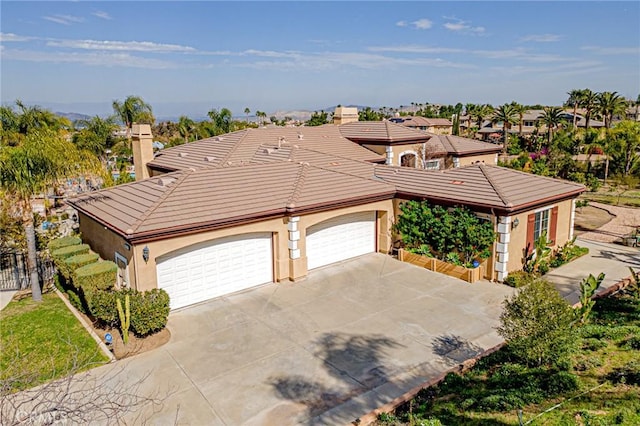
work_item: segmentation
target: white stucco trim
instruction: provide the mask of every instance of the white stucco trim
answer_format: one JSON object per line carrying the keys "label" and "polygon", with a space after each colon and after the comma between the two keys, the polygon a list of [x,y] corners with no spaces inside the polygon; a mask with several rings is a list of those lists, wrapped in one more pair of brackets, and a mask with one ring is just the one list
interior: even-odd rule
{"label": "white stucco trim", "polygon": [[455,168],[459,168],[460,166],[460,158],[458,157],[453,157],[453,167]]}
{"label": "white stucco trim", "polygon": [[550,205],[536,209],[533,213],[538,213],[546,210],[550,210],[557,206],[557,204],[552,204],[554,205]]}
{"label": "white stucco trim", "polygon": [[393,165],[393,151],[391,146],[386,146],[386,165]]}
{"label": "white stucco trim", "polygon": [[571,213],[570,218],[569,239],[570,240],[572,240],[574,235],[575,214],[576,206],[576,199],[573,199],[572,202]]}
{"label": "white stucco trim", "polygon": [[494,269],[497,273],[497,281],[504,281],[508,274],[509,245],[512,219],[510,216],[499,216],[497,225],[498,241],[499,241],[496,245],[496,256],[494,265]]}
{"label": "white stucco trim", "polygon": [[288,243],[289,255],[290,259],[294,260],[300,257],[300,250],[298,247],[298,242],[300,239],[300,232],[298,229],[299,216],[290,217],[287,223],[288,234]]}

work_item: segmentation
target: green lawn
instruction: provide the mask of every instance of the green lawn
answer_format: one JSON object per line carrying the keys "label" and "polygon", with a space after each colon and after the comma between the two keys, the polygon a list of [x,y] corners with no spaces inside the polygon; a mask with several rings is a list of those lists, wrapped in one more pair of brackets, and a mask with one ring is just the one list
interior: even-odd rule
{"label": "green lawn", "polygon": [[586,193],[583,198],[591,201],[600,202],[605,204],[616,205],[631,207],[640,207],[640,197],[637,192],[626,192],[619,196],[615,193],[611,192],[600,191],[596,193]]}
{"label": "green lawn", "polygon": [[22,390],[65,375],[69,373],[88,369],[104,363],[108,360],[93,339],[55,293],[43,294],[43,302],[36,303],[29,297],[19,301],[13,301],[0,312],[0,379],[4,389]]}
{"label": "green lawn", "polygon": [[[439,385],[422,390],[415,399],[399,408],[395,414],[381,416],[380,425],[423,424],[464,425],[518,425],[518,410],[522,410],[523,421],[533,425],[640,425],[640,299],[627,296],[617,296],[599,300],[596,304],[591,323],[576,330],[581,337],[580,349],[573,358],[573,366],[567,371],[555,371],[544,368],[528,368],[514,362],[505,348],[485,358],[463,376],[451,374]],[[548,413],[542,413],[557,404],[562,404]]]}

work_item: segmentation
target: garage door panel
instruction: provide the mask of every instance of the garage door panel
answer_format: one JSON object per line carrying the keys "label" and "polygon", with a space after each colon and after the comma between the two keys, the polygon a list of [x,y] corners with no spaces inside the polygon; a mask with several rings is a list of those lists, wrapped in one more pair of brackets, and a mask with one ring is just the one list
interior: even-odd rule
{"label": "garage door panel", "polygon": [[227,237],[178,251],[159,259],[157,265],[158,287],[163,288],[169,293],[173,309],[273,281],[273,273],[272,237],[270,233],[261,233]]}
{"label": "garage door panel", "polygon": [[306,248],[307,246],[308,269],[312,269],[368,253],[375,252],[376,248],[375,226],[376,222],[375,212],[363,212],[340,216],[310,227],[307,231]]}

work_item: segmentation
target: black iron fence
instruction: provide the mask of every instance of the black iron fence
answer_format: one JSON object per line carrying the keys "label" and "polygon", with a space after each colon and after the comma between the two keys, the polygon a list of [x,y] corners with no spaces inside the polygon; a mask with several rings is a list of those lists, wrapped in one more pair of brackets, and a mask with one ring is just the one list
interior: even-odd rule
{"label": "black iron fence", "polygon": [[[27,254],[18,252],[10,252],[8,253],[0,253],[0,290],[19,290],[29,288],[31,285],[27,261]],[[55,274],[55,267],[52,260],[38,255],[37,260],[41,288],[46,283],[51,281]]]}

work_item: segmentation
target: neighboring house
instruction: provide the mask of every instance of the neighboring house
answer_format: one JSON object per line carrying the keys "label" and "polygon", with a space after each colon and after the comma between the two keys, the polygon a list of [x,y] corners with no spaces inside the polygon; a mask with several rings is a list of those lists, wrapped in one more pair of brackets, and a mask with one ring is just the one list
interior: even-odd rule
{"label": "neighboring house", "polygon": [[420,116],[404,116],[402,117],[397,117],[389,119],[389,121],[411,128],[424,131],[435,134],[442,135],[451,135],[452,133],[453,124],[450,120],[442,118],[428,118]]}
{"label": "neighboring house", "polygon": [[353,122],[339,126],[341,134],[346,138],[385,157],[387,165],[393,165],[431,170],[440,170],[478,163],[497,164],[497,157],[502,148],[501,145],[497,145],[452,135],[438,135],[418,130],[412,129],[390,121],[379,122]]}
{"label": "neighboring house", "polygon": [[569,240],[573,234],[574,200],[584,190],[584,186],[484,164],[479,164],[438,172],[379,164],[381,157],[342,136],[342,125],[301,128],[249,129],[166,149],[146,165],[140,159],[149,157],[152,141],[148,125],[135,125],[133,131],[134,158],[152,177],[83,195],[68,201],[78,211],[81,236],[100,256],[117,262],[119,284],[142,290],[164,288],[170,295],[173,309],[270,282],[302,279],[317,268],[371,252],[389,252],[398,239],[393,230],[400,203],[409,199],[424,200],[446,206],[465,205],[493,224],[499,236],[484,274],[487,279],[503,280],[510,271],[521,269],[523,249],[538,235],[546,231],[557,247]]}

